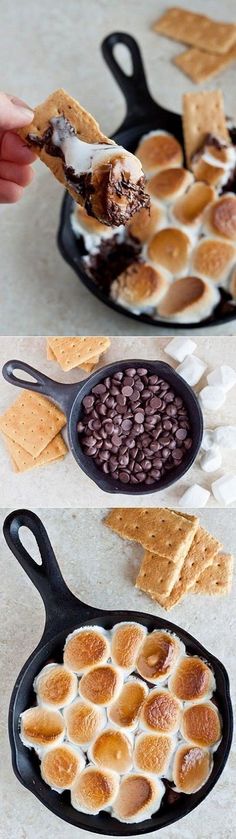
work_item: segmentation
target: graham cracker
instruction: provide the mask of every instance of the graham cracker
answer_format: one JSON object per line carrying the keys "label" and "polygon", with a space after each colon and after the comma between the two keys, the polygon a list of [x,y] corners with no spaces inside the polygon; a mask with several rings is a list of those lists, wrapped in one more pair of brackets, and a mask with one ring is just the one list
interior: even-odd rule
{"label": "graham cracker", "polygon": [[218,74],[236,60],[236,46],[234,45],[225,53],[221,55],[212,53],[208,53],[202,50],[193,47],[180,54],[173,59],[173,63],[181,69],[195,84],[202,83]]}
{"label": "graham cracker", "polygon": [[[85,362],[80,364],[80,368],[86,372],[90,373],[98,363],[101,356],[97,355],[92,358],[89,362]],[[56,357],[49,345],[47,340],[47,346],[46,351],[48,360],[57,361]]]}
{"label": "graham cracker", "polygon": [[69,95],[65,90],[61,88],[55,91],[41,104],[34,109],[34,118],[31,124],[20,129],[16,132],[22,137],[51,171],[57,179],[70,193],[76,202],[83,206],[84,202],[82,198],[74,188],[69,185],[64,172],[62,159],[48,154],[44,149],[30,142],[29,135],[31,134],[40,138],[42,137],[49,127],[50,121],[53,117],[64,116],[73,127],[81,140],[90,143],[110,143],[114,145],[113,141],[109,140],[100,130],[98,123],[91,114],[82,107],[79,102]]}
{"label": "graham cracker", "polygon": [[66,372],[78,366],[80,366],[85,362],[93,362],[94,358],[99,357],[110,345],[110,338],[101,336],[81,337],[76,336],[64,337],[56,336],[47,338],[47,346],[50,350],[63,370]]}
{"label": "graham cracker", "polygon": [[160,34],[175,40],[198,47],[211,53],[225,53],[232,47],[236,40],[236,25],[234,24],[215,21],[207,16],[188,11],[179,7],[172,7],[167,9],[163,16],[154,23],[154,30]]}
{"label": "graham cracker", "polygon": [[205,138],[208,133],[213,134],[222,139],[230,143],[230,139],[225,118],[223,96],[220,89],[208,91],[202,91],[194,93],[186,93],[183,97],[183,123],[184,141],[187,161],[190,166],[192,157],[196,152],[204,143]]}
{"label": "graham cracker", "polygon": [[143,558],[142,562],[136,581],[135,586],[151,596],[152,597],[154,592],[156,596],[160,594],[165,596],[169,595],[175,583],[178,579],[184,562],[184,558],[179,560],[179,562],[173,562],[171,559],[146,551]]}
{"label": "graham cracker", "polygon": [[215,556],[222,547],[221,543],[200,526],[195,535],[194,539],[182,566],[179,577],[168,597],[158,595],[156,598],[163,607],[168,610],[172,608],[181,601],[186,593],[192,586],[204,570],[213,563]]}
{"label": "graham cracker", "polygon": [[204,570],[195,582],[191,589],[190,593],[214,595],[222,595],[227,593],[231,590],[233,571],[233,556],[228,554],[217,554],[215,557],[212,565]]}
{"label": "graham cracker", "polygon": [[147,550],[172,560],[177,563],[182,558],[186,556],[192,542],[198,526],[198,519],[190,520],[166,508],[147,509],[133,508],[118,508],[109,513],[104,523],[112,529],[122,537],[138,542]]}
{"label": "graham cracker", "polygon": [[31,391],[23,390],[22,393],[15,402],[0,418],[0,429],[5,435],[18,444],[30,454],[36,458],[56,436],[66,423],[66,418],[63,412],[55,405],[45,397]]}
{"label": "graham cracker", "polygon": [[33,468],[43,466],[53,461],[62,459],[67,454],[68,449],[61,434],[59,432],[38,456],[33,456],[27,452],[20,445],[4,435],[3,436],[8,450],[11,456],[16,472],[21,473],[27,471]]}

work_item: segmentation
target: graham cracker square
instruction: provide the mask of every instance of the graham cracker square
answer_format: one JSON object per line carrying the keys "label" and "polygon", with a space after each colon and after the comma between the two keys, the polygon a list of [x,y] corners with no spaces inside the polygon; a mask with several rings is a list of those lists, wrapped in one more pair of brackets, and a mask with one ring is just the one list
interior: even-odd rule
{"label": "graham cracker square", "polygon": [[5,435],[18,444],[30,454],[36,458],[46,447],[66,424],[66,418],[63,412],[55,405],[45,397],[31,391],[23,390],[15,402],[0,418],[0,429]]}
{"label": "graham cracker square", "polygon": [[72,336],[67,337],[56,336],[47,338],[47,347],[56,359],[62,369],[66,372],[78,366],[82,366],[83,362],[93,362],[94,358],[99,357],[110,345],[110,341],[109,337],[99,336],[84,337]]}
{"label": "graham cracker square", "polygon": [[109,513],[105,520],[105,524],[110,527],[117,533],[124,538],[139,542],[145,549],[177,562],[187,554],[197,529],[198,523],[197,517],[193,521],[166,508],[149,508],[145,509],[133,508],[118,508]]}
{"label": "graham cracker square", "polygon": [[234,560],[232,555],[226,554],[217,554],[214,558],[213,563],[202,572],[191,588],[190,593],[214,595],[220,595],[227,594],[231,590],[233,574],[233,564]]}
{"label": "graham cracker square", "polygon": [[20,445],[4,435],[3,434],[6,446],[11,456],[16,472],[21,473],[30,470],[34,468],[46,465],[50,462],[63,459],[68,451],[68,449],[61,434],[59,432],[55,437],[38,456],[33,456],[24,449]]}

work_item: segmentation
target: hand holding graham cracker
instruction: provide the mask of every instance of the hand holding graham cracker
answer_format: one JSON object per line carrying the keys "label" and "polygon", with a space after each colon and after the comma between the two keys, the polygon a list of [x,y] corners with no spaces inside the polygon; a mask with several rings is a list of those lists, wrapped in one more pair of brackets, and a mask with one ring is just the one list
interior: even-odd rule
{"label": "hand holding graham cracker", "polygon": [[88,213],[107,225],[116,226],[127,223],[133,214],[143,207],[149,206],[150,200],[144,189],[145,180],[140,161],[132,154],[103,135],[96,120],[73,98],[61,88],[52,93],[45,102],[35,108],[33,122],[17,132],[50,169],[59,182],[69,191],[75,201],[86,209]]}
{"label": "hand holding graham cracker", "polygon": [[135,541],[142,545],[145,550],[141,565],[136,582],[136,586],[167,610],[171,609],[180,602],[187,593],[210,594],[214,595],[227,594],[231,588],[233,568],[233,559],[231,555],[221,553],[222,546],[219,541],[199,525],[199,519],[195,516],[164,508],[149,509],[119,508],[110,512],[104,521],[107,526],[124,539]]}

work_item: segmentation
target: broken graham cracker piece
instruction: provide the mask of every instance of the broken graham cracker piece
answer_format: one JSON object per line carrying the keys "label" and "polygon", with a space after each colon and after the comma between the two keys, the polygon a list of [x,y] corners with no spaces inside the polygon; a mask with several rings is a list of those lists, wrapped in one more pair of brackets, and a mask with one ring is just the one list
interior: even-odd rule
{"label": "broken graham cracker piece", "polygon": [[110,340],[108,337],[98,336],[85,337],[72,336],[66,337],[56,336],[47,338],[47,346],[50,350],[62,369],[66,372],[78,366],[80,366],[85,362],[92,362],[94,358],[99,354],[99,357],[110,345]]}
{"label": "broken graham cracker piece", "polygon": [[138,542],[146,549],[153,553],[157,553],[163,557],[171,558],[173,562],[179,562],[181,558],[186,556],[198,527],[198,518],[193,516],[191,520],[166,508],[151,508],[147,509],[133,508],[118,508],[109,513],[104,523],[122,537]]}
{"label": "broken graham cracker piece", "polygon": [[166,557],[146,551],[144,555],[140,569],[136,580],[135,587],[140,589],[152,597],[154,592],[155,596],[160,595],[168,596],[179,576],[180,572],[183,565],[184,559],[180,558],[179,562],[174,562]]}
{"label": "broken graham cracker piece", "polygon": [[232,585],[233,569],[233,564],[234,560],[232,555],[224,554],[217,554],[214,558],[212,565],[204,570],[191,588],[189,593],[216,595],[221,595],[229,593]]}
{"label": "broken graham cracker piece", "polygon": [[212,53],[208,53],[202,50],[193,47],[187,50],[173,58],[173,63],[181,69],[196,84],[204,82],[218,74],[236,60],[236,44],[225,53],[221,55]]}
{"label": "broken graham cracker piece", "polygon": [[[86,372],[90,373],[98,363],[100,359],[99,355],[92,357],[89,362],[80,363],[80,368]],[[53,361],[57,361],[56,357],[52,350],[47,341],[47,359]]]}
{"label": "broken graham cracker piece", "polygon": [[212,564],[216,555],[222,547],[221,543],[205,530],[200,526],[195,535],[194,539],[182,566],[179,577],[170,593],[167,597],[163,595],[155,597],[155,592],[151,593],[165,609],[169,610],[179,603],[190,589],[193,584],[198,578],[202,571]]}
{"label": "broken graham cracker piece", "polygon": [[203,146],[205,139],[208,134],[213,135],[220,139],[231,143],[225,118],[223,96],[221,90],[217,89],[209,91],[202,91],[194,93],[186,93],[183,97],[183,122],[184,142],[187,161],[190,168],[193,155]]}
{"label": "broken graham cracker piece", "polygon": [[21,394],[14,403],[0,418],[0,430],[11,440],[17,443],[30,454],[36,458],[56,436],[59,432],[66,424],[66,418],[63,412],[55,405],[45,397],[31,391],[23,390]]}
{"label": "broken graham cracker piece", "polygon": [[140,161],[130,152],[117,145],[101,133],[98,123],[82,106],[63,89],[57,89],[42,104],[35,108],[33,121],[30,125],[18,130],[19,134],[36,153],[68,191],[76,202],[85,208],[88,214],[111,226],[117,226],[127,223],[134,213],[143,207],[150,206],[150,196],[144,191],[145,180]]}
{"label": "broken graham cracker piece", "polygon": [[4,435],[3,435],[6,446],[11,456],[16,472],[21,473],[30,470],[34,468],[46,465],[51,462],[63,459],[67,453],[68,449],[61,434],[59,432],[49,443],[38,456],[33,456],[24,449],[20,445]]}
{"label": "broken graham cracker piece", "polygon": [[198,47],[210,53],[225,53],[232,47],[236,40],[236,24],[215,21],[207,16],[188,11],[179,7],[171,7],[155,22],[153,27],[156,32],[169,38]]}

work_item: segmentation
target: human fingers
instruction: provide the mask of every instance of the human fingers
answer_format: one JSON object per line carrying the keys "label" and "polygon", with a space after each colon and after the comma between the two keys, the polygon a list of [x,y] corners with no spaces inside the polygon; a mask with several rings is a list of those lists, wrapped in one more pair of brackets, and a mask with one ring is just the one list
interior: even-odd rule
{"label": "human fingers", "polygon": [[16,129],[22,127],[31,123],[33,119],[33,112],[26,103],[16,97],[7,94],[3,92],[0,92],[0,129]]}
{"label": "human fingers", "polygon": [[2,134],[2,138],[0,138],[0,158],[6,161],[11,161],[20,164],[24,165],[33,163],[37,158],[35,154],[18,135],[11,131],[7,131]]}

